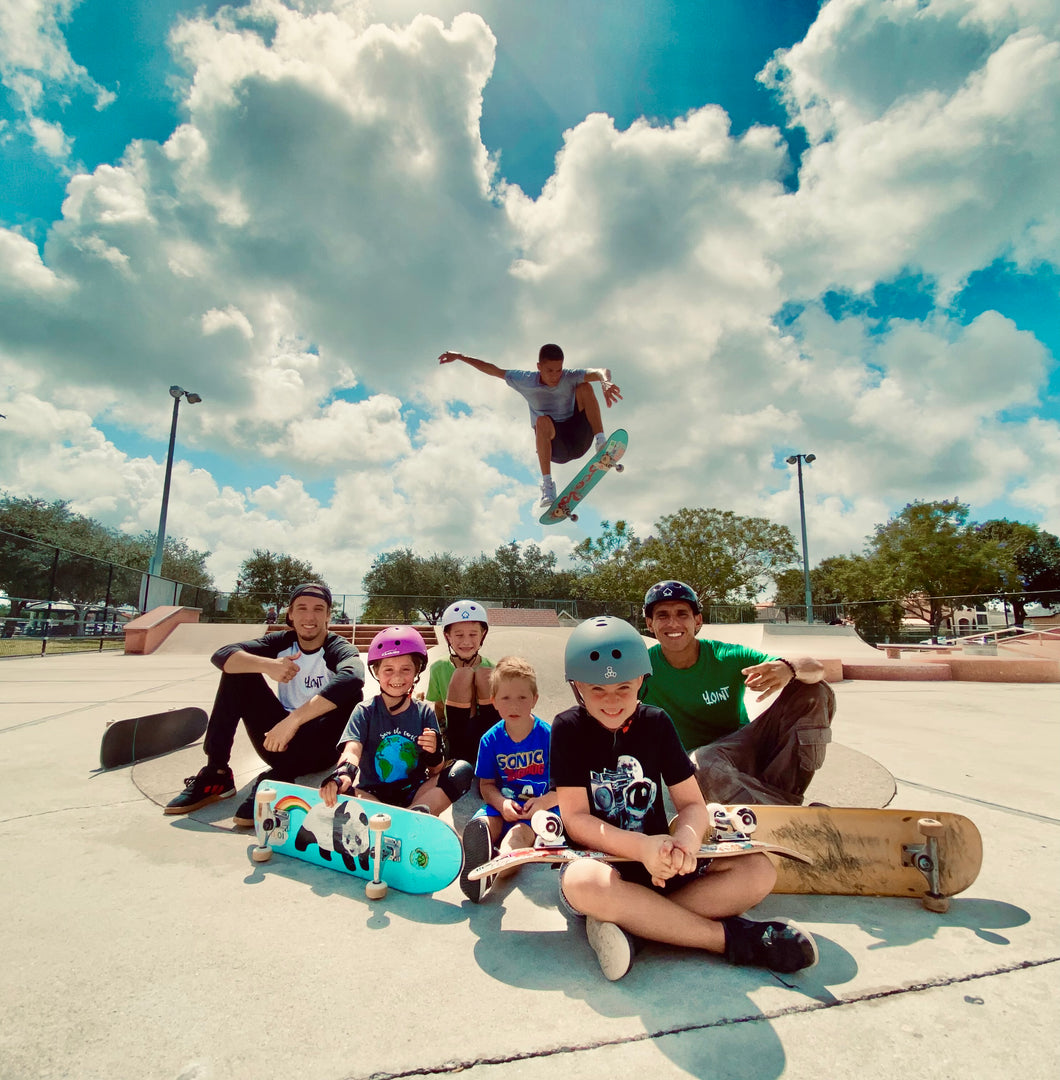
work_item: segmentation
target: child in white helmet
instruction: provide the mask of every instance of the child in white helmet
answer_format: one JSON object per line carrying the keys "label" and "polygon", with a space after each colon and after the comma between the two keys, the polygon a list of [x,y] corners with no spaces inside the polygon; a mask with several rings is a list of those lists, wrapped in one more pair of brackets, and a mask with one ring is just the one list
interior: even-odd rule
{"label": "child in white helmet", "polygon": [[476,601],[463,599],[455,602],[442,613],[441,626],[450,654],[448,659],[440,659],[431,664],[426,699],[434,704],[436,714],[445,734],[450,756],[474,763],[477,759],[479,741],[484,733],[498,721],[499,717],[491,702],[490,676],[493,663],[480,653],[488,631],[488,617],[485,607]]}

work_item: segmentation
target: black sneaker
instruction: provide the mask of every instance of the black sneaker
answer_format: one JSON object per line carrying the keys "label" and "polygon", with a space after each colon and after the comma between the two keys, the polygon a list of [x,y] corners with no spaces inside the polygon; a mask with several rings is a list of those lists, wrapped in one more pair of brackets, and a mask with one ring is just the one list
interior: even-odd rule
{"label": "black sneaker", "polygon": [[486,817],[473,817],[465,827],[462,839],[464,858],[459,880],[460,889],[468,899],[477,904],[485,897],[495,878],[491,877],[472,881],[467,878],[468,873],[487,862],[493,857],[493,845]]}
{"label": "black sneaker", "polygon": [[755,921],[735,916],[721,920],[725,930],[725,959],[731,964],[764,967],[780,973],[792,973],[814,966],[819,960],[818,948],[813,937],[792,921],[785,919]]}
{"label": "black sneaker", "polygon": [[185,814],[219,800],[228,798],[235,794],[234,776],[229,766],[219,767],[207,765],[202,768],[197,775],[185,779],[185,789],[165,806],[164,813],[168,815]]}
{"label": "black sneaker", "polygon": [[586,919],[586,931],[589,943],[597,955],[602,973],[609,981],[616,981],[626,975],[632,966],[635,948],[633,937],[616,924],[599,920],[589,915]]}
{"label": "black sneaker", "polygon": [[257,777],[253,784],[247,797],[242,801],[233,817],[234,824],[238,827],[253,828],[255,824],[255,798],[257,790],[260,784],[272,776],[272,770],[266,770]]}

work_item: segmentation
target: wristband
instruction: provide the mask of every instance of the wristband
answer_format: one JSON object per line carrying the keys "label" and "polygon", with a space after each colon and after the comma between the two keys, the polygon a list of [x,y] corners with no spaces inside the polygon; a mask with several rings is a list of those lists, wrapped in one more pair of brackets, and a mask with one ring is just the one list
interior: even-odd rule
{"label": "wristband", "polygon": [[358,767],[349,762],[342,762],[324,780],[321,785],[334,781],[340,792],[342,786],[340,780],[345,777],[349,779],[352,788],[356,787]]}
{"label": "wristband", "polygon": [[790,671],[792,676],[792,680],[797,680],[797,673],[793,664],[788,660],[784,658],[777,658],[779,662],[783,663]]}

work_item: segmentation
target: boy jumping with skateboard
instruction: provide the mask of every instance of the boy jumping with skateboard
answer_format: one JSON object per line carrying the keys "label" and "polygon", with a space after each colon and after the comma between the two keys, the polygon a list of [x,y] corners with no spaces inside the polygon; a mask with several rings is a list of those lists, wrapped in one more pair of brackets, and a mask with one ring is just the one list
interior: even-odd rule
{"label": "boy jumping with skateboard", "polygon": [[488,362],[450,351],[442,353],[438,358],[441,364],[460,360],[485,374],[501,378],[527,400],[542,477],[540,507],[549,507],[558,496],[551,472],[551,462],[561,464],[581,458],[595,438],[595,452],[600,452],[605,444],[600,408],[591,383],[600,381],[605,402],[608,408],[622,398],[620,388],[612,382],[610,369],[563,369],[564,353],[557,344],[546,344],[540,347],[536,371],[506,370]]}
{"label": "boy jumping with skateboard", "polygon": [[532,666],[521,657],[504,657],[491,672],[492,702],[501,719],[483,735],[479,747],[475,772],[479,780],[484,805],[467,824],[463,832],[464,864],[459,886],[467,897],[477,903],[484,897],[493,879],[468,880],[467,873],[493,858],[498,842],[506,850],[534,846],[535,835],[528,822],[537,810],[553,810],[559,801],[549,782],[550,728],[532,713],[538,699],[536,675]]}
{"label": "boy jumping with skateboard", "polygon": [[[587,935],[606,978],[616,981],[627,973],[633,961],[633,936],[711,951],[733,964],[762,966],[778,972],[794,972],[814,965],[819,957],[813,937],[788,920],[751,921],[739,914],[769,895],[777,874],[767,856],[758,853],[707,862],[695,858],[709,824],[708,812],[688,758],[666,713],[639,702],[639,693],[651,669],[647,648],[638,632],[623,620],[602,616],[580,624],[569,637],[565,652],[565,674],[579,705],[556,716],[552,727],[551,771],[567,836],[578,845],[637,860],[611,864],[586,860],[569,864],[561,874],[560,889],[567,904],[586,916]],[[661,789],[665,781],[678,814],[669,833]]]}
{"label": "boy jumping with skateboard", "polygon": [[427,648],[420,634],[410,626],[392,626],[376,634],[368,651],[368,667],[380,685],[380,693],[369,702],[356,706],[338,743],[342,753],[334,771],[321,783],[319,793],[327,806],[335,807],[338,795],[352,795],[404,808],[423,807],[436,816],[467,792],[473,779],[470,763],[460,760],[444,765],[440,730],[432,707],[412,698],[415,683],[427,664]]}

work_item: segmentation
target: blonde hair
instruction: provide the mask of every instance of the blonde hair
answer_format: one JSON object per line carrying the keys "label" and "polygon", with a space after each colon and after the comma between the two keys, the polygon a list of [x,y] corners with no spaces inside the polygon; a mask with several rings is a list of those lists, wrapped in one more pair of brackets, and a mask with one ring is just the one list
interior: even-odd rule
{"label": "blonde hair", "polygon": [[524,679],[529,683],[532,693],[537,696],[538,690],[536,674],[531,664],[523,658],[515,656],[506,656],[499,661],[491,672],[490,685],[491,694],[496,696],[501,681],[508,679]]}

